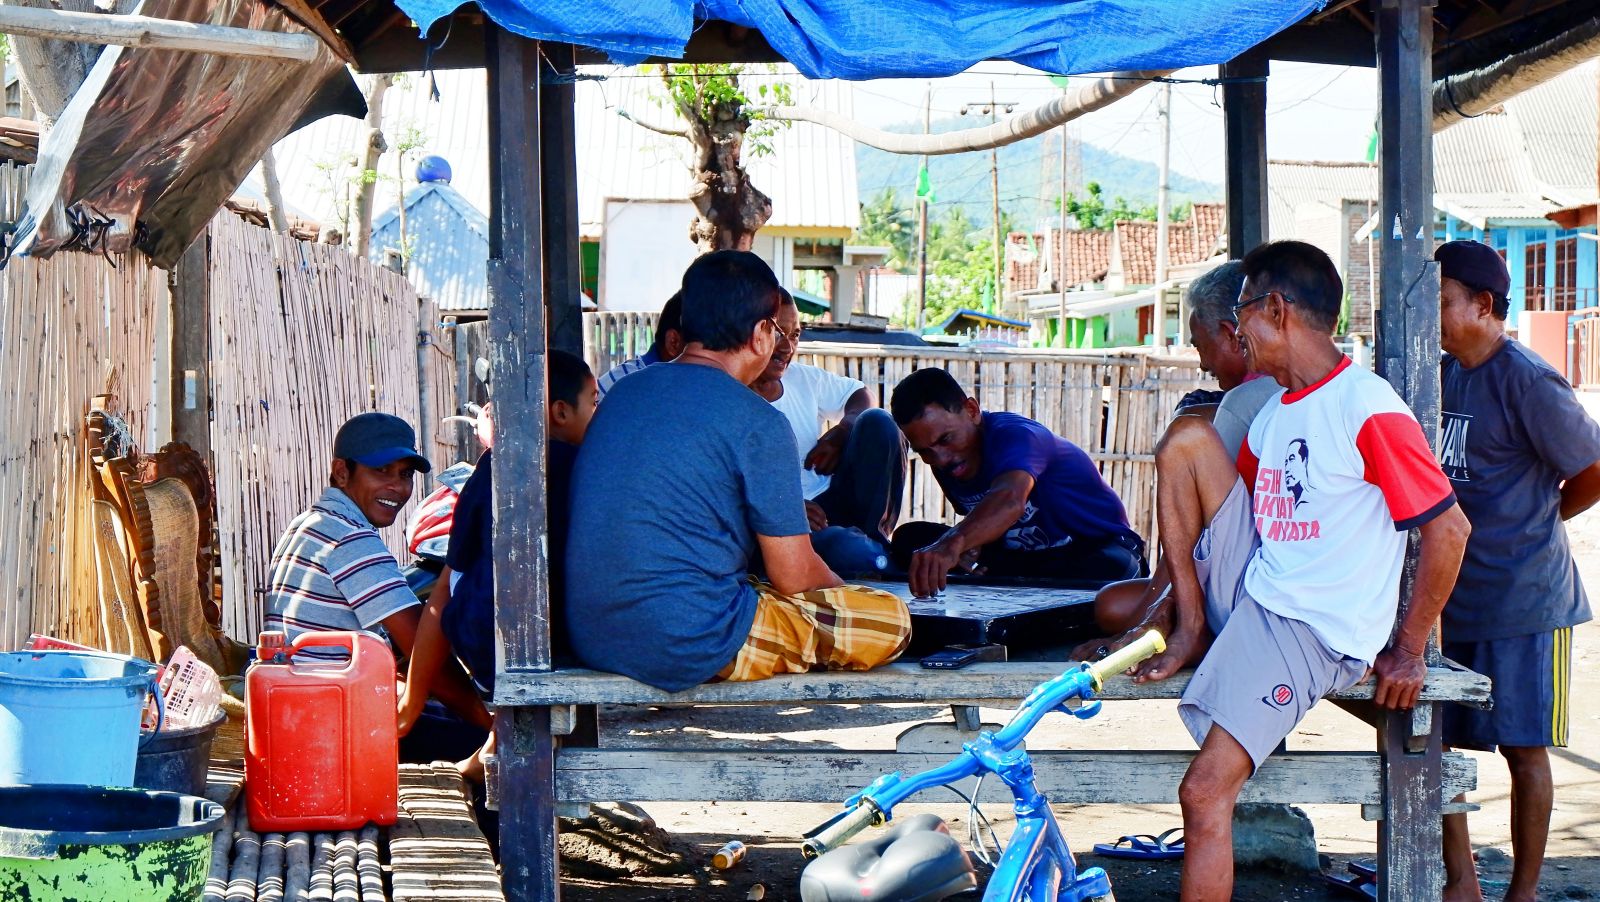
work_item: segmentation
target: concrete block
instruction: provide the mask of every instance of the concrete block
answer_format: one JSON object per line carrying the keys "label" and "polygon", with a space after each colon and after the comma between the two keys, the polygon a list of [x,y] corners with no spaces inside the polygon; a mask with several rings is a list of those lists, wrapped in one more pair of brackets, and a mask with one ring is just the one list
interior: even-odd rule
{"label": "concrete block", "polygon": [[1313,824],[1301,809],[1290,805],[1254,803],[1236,805],[1233,821],[1233,840],[1236,866],[1274,868],[1297,873],[1315,873],[1320,869]]}

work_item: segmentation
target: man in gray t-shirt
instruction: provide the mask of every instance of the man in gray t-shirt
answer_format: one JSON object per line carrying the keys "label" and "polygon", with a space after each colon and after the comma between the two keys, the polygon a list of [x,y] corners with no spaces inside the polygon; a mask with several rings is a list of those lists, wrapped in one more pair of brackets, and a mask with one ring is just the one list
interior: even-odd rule
{"label": "man in gray t-shirt", "polygon": [[[697,259],[683,276],[681,328],[686,346],[678,360],[649,367],[617,382],[593,420],[578,454],[572,479],[565,604],[572,650],[587,666],[625,675],[672,692],[715,678],[742,680],[809,669],[866,669],[891,660],[904,649],[911,625],[902,600],[873,588],[844,586],[812,549],[800,485],[799,451],[785,417],[747,387],[767,366],[774,349],[781,289],[768,266],[751,252],[718,251]],[[758,557],[765,581],[750,578]]]}
{"label": "man in gray t-shirt", "polygon": [[[1249,372],[1248,364],[1235,338],[1237,322],[1231,306],[1237,302],[1244,279],[1243,266],[1237,261],[1228,261],[1195,280],[1188,288],[1189,328],[1202,370],[1214,376],[1224,393],[1219,403],[1180,406],[1173,423],[1186,416],[1209,418],[1230,460],[1236,460],[1252,421],[1268,401],[1283,391],[1273,379]],[[1109,584],[1097,596],[1094,609],[1098,626],[1115,639],[1095,639],[1081,644],[1070,654],[1075,660],[1101,657],[1154,626],[1170,636],[1171,606],[1165,602],[1170,582],[1164,561],[1157,563],[1150,577]]]}
{"label": "man in gray t-shirt", "polygon": [[[1531,900],[1536,896],[1553,800],[1548,748],[1567,746],[1567,686],[1570,678],[1572,626],[1591,620],[1590,607],[1573,560],[1563,522],[1600,500],[1600,429],[1581,407],[1564,376],[1505,333],[1509,273],[1496,251],[1476,241],[1453,241],[1436,250],[1441,275],[1442,420],[1438,457],[1472,529],[1454,590],[1441,616],[1442,653],[1493,680],[1493,707],[1486,711],[1446,705],[1443,726],[1446,745],[1491,751],[1497,747],[1510,766],[1513,872],[1505,900]],[[1465,814],[1445,817],[1446,898],[1480,898]]]}

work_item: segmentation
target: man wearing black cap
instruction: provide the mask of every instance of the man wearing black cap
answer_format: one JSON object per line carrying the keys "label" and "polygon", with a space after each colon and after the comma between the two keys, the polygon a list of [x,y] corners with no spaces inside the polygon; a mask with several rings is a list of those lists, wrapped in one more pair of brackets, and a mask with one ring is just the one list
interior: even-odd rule
{"label": "man wearing black cap", "polygon": [[[1554,796],[1547,747],[1566,747],[1572,627],[1592,618],[1562,522],[1600,501],[1600,428],[1587,416],[1563,375],[1505,333],[1510,276],[1500,255],[1484,243],[1461,240],[1440,245],[1434,257],[1441,266],[1442,426],[1438,456],[1472,528],[1454,591],[1442,614],[1443,654],[1493,679],[1493,708],[1483,711],[1452,705],[1445,709],[1444,742],[1454,747],[1501,752],[1510,766],[1513,875],[1504,899],[1515,902],[1535,899]],[[1445,817],[1446,900],[1481,900],[1465,813]]]}
{"label": "man wearing black cap", "polygon": [[[368,412],[353,417],[340,428],[334,442],[329,485],[310,508],[295,518],[278,542],[270,565],[264,629],[285,631],[289,641],[308,631],[361,631],[389,641],[401,656],[410,653],[420,615],[420,604],[401,574],[398,563],[376,530],[392,525],[413,493],[415,473],[431,471],[431,464],[415,449],[415,434],[407,422],[386,413]],[[490,721],[485,708],[457,666],[451,677],[438,682],[434,694],[469,722],[486,729]],[[480,732],[475,740],[463,739],[467,755],[484,738]],[[343,656],[335,650],[320,656]],[[317,658],[319,649],[305,652]]]}

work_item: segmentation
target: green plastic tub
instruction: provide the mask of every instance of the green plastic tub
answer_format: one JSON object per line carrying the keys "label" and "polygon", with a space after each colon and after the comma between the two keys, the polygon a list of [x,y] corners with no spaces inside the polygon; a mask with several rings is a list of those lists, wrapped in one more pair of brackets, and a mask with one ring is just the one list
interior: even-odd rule
{"label": "green plastic tub", "polygon": [[0,899],[17,902],[191,902],[201,897],[210,859],[210,835],[221,827],[222,806],[204,799],[176,793],[71,785],[26,785],[0,788]]}

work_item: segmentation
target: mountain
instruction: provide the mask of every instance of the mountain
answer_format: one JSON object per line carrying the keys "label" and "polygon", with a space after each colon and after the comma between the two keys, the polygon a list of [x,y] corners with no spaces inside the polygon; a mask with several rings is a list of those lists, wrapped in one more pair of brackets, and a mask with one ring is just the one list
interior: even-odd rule
{"label": "mountain", "polygon": [[[1054,217],[1060,177],[1059,130],[999,148],[1000,204],[1018,228],[1029,228],[1045,217]],[[1075,140],[1069,144],[1069,190],[1084,197],[1083,183],[1098,181],[1108,202],[1119,196],[1134,202],[1154,204],[1159,176],[1158,166]],[[973,222],[988,225],[992,207],[989,151],[930,157],[930,176],[936,200],[933,211],[936,216],[958,203]],[[902,206],[912,205],[920,156],[894,154],[857,143],[856,152],[859,197],[863,204],[891,187]],[[1175,208],[1187,201],[1220,201],[1224,192],[1220,185],[1172,173],[1170,177],[1171,202]],[[976,126],[971,118],[951,117],[932,123],[935,134]],[[907,133],[921,132],[920,124],[888,125],[888,131]],[[1071,177],[1072,168],[1081,173],[1075,184]]]}

